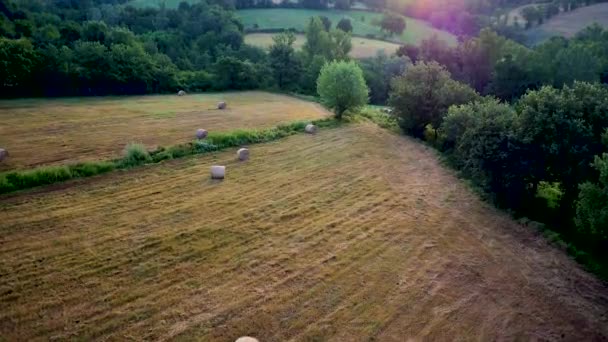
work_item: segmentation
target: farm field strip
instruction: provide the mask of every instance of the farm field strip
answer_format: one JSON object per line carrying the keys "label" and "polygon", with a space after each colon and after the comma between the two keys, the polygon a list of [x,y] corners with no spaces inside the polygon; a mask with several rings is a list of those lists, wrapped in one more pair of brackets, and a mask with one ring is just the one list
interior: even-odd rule
{"label": "farm field strip", "polygon": [[547,20],[541,25],[532,28],[527,30],[526,34],[532,42],[539,43],[553,36],[561,36],[569,38],[573,37],[581,30],[594,23],[598,23],[604,27],[608,26],[608,3],[600,3],[592,5],[581,7],[569,12],[563,12]]}
{"label": "farm field strip", "polygon": [[[175,160],[74,183],[43,193],[20,193],[0,199],[0,306],[0,334],[9,340],[57,339],[130,339],[227,341],[243,335],[254,335],[264,341],[311,340],[369,340],[440,339],[447,336],[463,339],[545,339],[592,340],[608,335],[608,295],[606,287],[546,241],[479,200],[451,172],[441,167],[431,149],[368,124],[354,124],[322,132],[314,136],[298,134],[276,142],[252,146],[252,159],[245,163],[236,162],[232,151]],[[227,178],[222,182],[208,180],[209,165],[227,164]]]}
{"label": "farm field strip", "polygon": [[[354,58],[364,58],[376,56],[379,50],[383,50],[388,55],[394,54],[400,46],[399,44],[387,42],[379,40],[356,37],[351,37],[352,49],[349,55]],[[273,43],[272,37],[276,34],[268,33],[253,33],[245,35],[245,43],[264,48],[269,48]],[[297,49],[301,49],[305,42],[305,38],[303,34],[296,34],[296,40],[293,46]]]}
{"label": "farm field strip", "polygon": [[[10,157],[0,165],[0,171],[29,168],[42,165],[55,165],[81,161],[111,159],[120,155],[126,144],[139,141],[149,147],[173,145],[193,140],[196,129],[204,128],[210,131],[226,131],[238,128],[268,128],[281,123],[322,118],[330,114],[320,105],[287,96],[255,91],[211,94],[193,94],[182,97],[169,95],[94,98],[40,99],[12,100],[0,101],[0,145],[9,151]],[[216,110],[217,101],[227,100],[228,110]]]}
{"label": "farm field strip", "polygon": [[[294,29],[300,32],[303,32],[310,18],[316,16],[327,16],[331,21],[334,28],[342,18],[350,19],[353,29],[353,34],[362,36],[373,35],[381,38],[383,34],[379,27],[372,24],[374,20],[381,20],[382,13],[352,10],[348,11],[338,10],[285,9],[281,8],[274,9],[251,9],[239,10],[236,12],[243,23],[246,30],[252,31],[266,29]],[[440,30],[433,27],[428,23],[424,21],[412,18],[405,17],[406,28],[402,35],[392,37],[397,43],[405,43],[418,44],[424,40],[431,38],[434,34],[440,39],[451,45],[457,44],[457,37],[446,31]]]}

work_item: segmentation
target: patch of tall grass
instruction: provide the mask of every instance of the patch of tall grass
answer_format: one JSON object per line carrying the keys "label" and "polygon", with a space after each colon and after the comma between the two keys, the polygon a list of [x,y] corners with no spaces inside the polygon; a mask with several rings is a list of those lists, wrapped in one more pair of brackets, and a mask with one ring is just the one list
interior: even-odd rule
{"label": "patch of tall grass", "polygon": [[397,120],[393,115],[382,112],[380,109],[369,106],[365,108],[358,112],[358,115],[376,124],[380,127],[395,132],[400,132]]}
{"label": "patch of tall grass", "polygon": [[[126,146],[123,158],[109,161],[89,162],[58,166],[47,166],[29,170],[4,172],[0,174],[0,194],[66,181],[71,179],[88,177],[108,172],[118,169],[125,169],[141,165],[157,163],[167,160],[185,157],[190,155],[210,153],[228,148],[273,141],[295,134],[304,132],[305,127],[308,122],[300,121],[260,130],[237,130],[229,132],[212,132],[204,141],[198,141],[166,147],[160,147],[153,151],[148,151],[143,144],[132,143]],[[339,126],[341,123],[332,118],[313,121],[319,128],[331,128]]]}

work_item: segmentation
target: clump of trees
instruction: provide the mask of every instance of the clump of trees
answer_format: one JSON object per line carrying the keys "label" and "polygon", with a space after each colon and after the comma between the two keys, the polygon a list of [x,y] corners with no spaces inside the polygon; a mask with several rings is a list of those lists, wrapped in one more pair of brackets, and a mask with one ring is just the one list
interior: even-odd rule
{"label": "clump of trees", "polygon": [[400,15],[388,12],[383,15],[383,16],[378,24],[382,30],[386,32],[391,36],[396,35],[400,35],[405,31],[406,25],[404,18]]}
{"label": "clump of trees", "polygon": [[394,109],[394,113],[397,117],[400,127],[406,132],[416,137],[422,138],[428,125],[433,130],[438,129],[445,113],[451,105],[462,104],[472,101],[478,97],[475,91],[466,85],[451,79],[449,72],[442,66],[436,62],[425,62],[421,61],[412,66],[401,76],[394,78],[392,82],[392,90],[390,94],[389,103]]}
{"label": "clump of trees", "polygon": [[[451,79],[448,72],[435,63],[419,62],[406,70],[404,75],[394,79],[390,100],[401,126],[406,133],[428,140],[447,155],[452,164],[488,194],[499,205],[512,209],[517,213],[549,224],[570,242],[575,243],[578,256],[592,255],[601,262],[594,264],[598,272],[608,276],[608,255],[604,252],[607,244],[608,190],[608,88],[600,84],[576,81],[560,88],[545,86],[528,92],[512,105],[490,96],[480,97],[470,88]],[[558,194],[555,207],[551,204],[552,199],[541,196],[541,189],[549,187]],[[424,136],[424,127],[436,129],[434,136]]]}
{"label": "clump of trees", "polygon": [[591,25],[571,39],[555,37],[533,48],[528,48],[497,34],[489,29],[482,30],[478,36],[462,41],[457,47],[451,47],[442,41],[433,38],[423,41],[420,46],[406,45],[397,50],[397,55],[409,57],[414,63],[420,60],[435,61],[445,66],[455,80],[468,84],[478,92],[485,95],[494,95],[502,99],[510,101],[518,99],[529,89],[538,89],[544,85],[550,85],[557,88],[567,85],[572,85],[576,80],[590,82],[608,82],[608,32],[598,25]]}

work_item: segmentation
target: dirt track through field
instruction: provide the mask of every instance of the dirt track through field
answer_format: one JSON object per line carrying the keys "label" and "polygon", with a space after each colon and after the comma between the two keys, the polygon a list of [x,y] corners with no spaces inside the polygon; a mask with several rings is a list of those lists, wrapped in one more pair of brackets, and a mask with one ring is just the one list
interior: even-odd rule
{"label": "dirt track through field", "polygon": [[[608,337],[608,289],[554,246],[481,201],[448,170],[440,166],[432,151],[406,138],[396,136],[371,125],[354,125],[322,132],[316,136],[298,135],[279,142],[252,146],[252,161],[237,164],[233,152],[181,160],[71,183],[57,190],[0,197],[0,335],[9,340],[49,339],[174,340],[232,341],[240,335],[253,335],[264,341],[292,341],[539,340],[594,341]],[[220,183],[207,180],[210,164],[227,164],[227,179]]]}
{"label": "dirt track through field", "polygon": [[[298,120],[318,119],[330,114],[318,104],[287,96],[256,91],[219,93],[193,94],[182,97],[169,95],[87,98],[0,100],[0,147],[7,149],[11,156],[0,164],[0,171],[71,162],[116,158],[121,155],[126,144],[139,141],[151,149],[157,146],[168,146],[193,140],[197,129],[202,128],[212,131],[229,131],[238,128],[265,128]],[[229,104],[227,110],[216,110],[218,101],[225,101]]]}

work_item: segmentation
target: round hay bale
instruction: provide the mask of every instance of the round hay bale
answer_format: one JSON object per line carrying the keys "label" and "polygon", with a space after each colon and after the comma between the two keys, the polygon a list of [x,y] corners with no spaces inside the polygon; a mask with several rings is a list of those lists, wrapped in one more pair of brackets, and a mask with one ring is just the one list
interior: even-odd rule
{"label": "round hay bale", "polygon": [[214,179],[224,179],[225,177],[225,166],[221,166],[215,165],[211,167],[211,178]]}
{"label": "round hay bale", "polygon": [[317,128],[316,126],[312,124],[307,124],[305,128],[305,132],[309,134],[315,134],[317,132]]}
{"label": "round hay bale", "polygon": [[227,108],[227,106],[226,102],[222,101],[223,102],[219,102],[217,106],[217,107],[219,110],[223,110]]}
{"label": "round hay bale", "polygon": [[237,151],[237,156],[240,161],[245,161],[249,159],[250,155],[249,149],[245,148],[242,148]]}
{"label": "round hay bale", "polygon": [[9,155],[8,151],[2,148],[0,148],[0,162],[1,162],[9,156]]}
{"label": "round hay bale", "polygon": [[196,135],[197,139],[205,139],[207,137],[208,133],[208,131],[204,129],[199,129],[196,131]]}
{"label": "round hay bale", "polygon": [[187,93],[183,90],[180,90],[177,95],[180,96],[185,96],[186,94]]}
{"label": "round hay bale", "polygon": [[255,338],[247,336],[242,337],[238,338],[235,342],[260,342]]}

